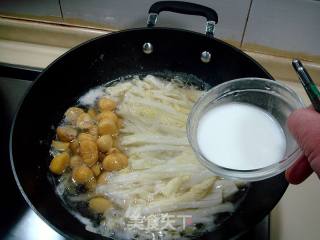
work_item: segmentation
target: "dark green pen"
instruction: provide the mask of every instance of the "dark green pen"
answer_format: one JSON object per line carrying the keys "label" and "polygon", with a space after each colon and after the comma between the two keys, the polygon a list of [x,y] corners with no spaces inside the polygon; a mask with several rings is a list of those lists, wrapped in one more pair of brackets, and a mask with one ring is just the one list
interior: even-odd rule
{"label": "dark green pen", "polygon": [[313,81],[308,73],[300,61],[301,60],[295,59],[292,61],[292,65],[295,70],[296,71],[303,86],[315,110],[320,113],[320,93],[316,85]]}

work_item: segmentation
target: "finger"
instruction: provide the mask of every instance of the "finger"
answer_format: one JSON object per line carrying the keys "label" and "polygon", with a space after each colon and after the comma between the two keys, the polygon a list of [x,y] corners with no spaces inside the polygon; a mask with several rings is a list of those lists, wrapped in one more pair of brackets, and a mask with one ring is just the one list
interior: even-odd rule
{"label": "finger", "polygon": [[320,114],[316,112],[312,109],[299,109],[294,112],[289,116],[288,121],[288,127],[292,134],[293,134],[308,160],[311,167],[319,176],[320,172]]}
{"label": "finger", "polygon": [[289,183],[294,184],[299,184],[302,182],[311,175],[313,171],[306,157],[305,156],[301,156],[289,169],[286,170],[285,175],[286,178]]}

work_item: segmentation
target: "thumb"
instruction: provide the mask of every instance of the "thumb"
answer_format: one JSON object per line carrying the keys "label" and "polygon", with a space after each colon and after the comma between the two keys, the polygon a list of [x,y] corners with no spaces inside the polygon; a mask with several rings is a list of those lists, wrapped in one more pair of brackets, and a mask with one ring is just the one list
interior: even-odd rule
{"label": "thumb", "polygon": [[[320,114],[312,109],[299,109],[294,112],[289,116],[288,121],[288,127],[291,132],[296,139],[299,145],[303,151],[305,156],[309,163],[309,164],[313,171],[320,175]],[[294,172],[291,168],[289,171]],[[295,168],[296,163],[293,167]]]}

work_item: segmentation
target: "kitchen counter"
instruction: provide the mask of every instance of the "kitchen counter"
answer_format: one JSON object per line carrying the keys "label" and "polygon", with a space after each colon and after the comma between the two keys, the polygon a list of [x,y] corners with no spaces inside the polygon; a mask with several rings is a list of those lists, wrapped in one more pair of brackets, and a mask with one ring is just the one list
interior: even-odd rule
{"label": "kitchen counter", "polygon": [[[319,240],[320,230],[318,221],[320,214],[320,183],[317,176],[314,174],[303,183],[297,186],[290,185],[288,189],[281,200],[271,213],[271,240],[298,240],[302,239],[315,240]],[[91,38],[108,32],[96,31],[90,29],[86,31],[85,29],[78,30],[75,28],[62,29],[69,40],[67,45],[59,44],[54,44],[46,45],[36,41],[23,42],[23,34],[20,38],[6,37],[0,36],[0,62],[43,68],[50,64],[52,61],[68,50],[70,47]],[[297,81],[296,77],[288,64],[291,60],[250,52],[248,53],[264,66],[275,78],[284,80],[283,82],[296,91],[308,105],[309,101],[302,87]],[[318,79],[317,83],[320,83],[320,66],[312,63],[307,63],[306,65],[311,75],[314,79]],[[71,31],[77,34],[76,42],[72,42],[73,38],[69,36]],[[53,27],[52,31],[60,31],[58,27]],[[16,22],[16,26],[21,26]],[[0,25],[0,33],[1,31],[1,23]]]}

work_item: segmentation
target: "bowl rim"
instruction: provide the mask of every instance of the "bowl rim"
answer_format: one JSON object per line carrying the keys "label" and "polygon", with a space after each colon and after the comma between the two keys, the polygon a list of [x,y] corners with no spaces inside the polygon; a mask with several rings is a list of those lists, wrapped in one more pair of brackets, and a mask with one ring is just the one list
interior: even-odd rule
{"label": "bowl rim", "polygon": [[[187,122],[187,137],[190,144],[196,156],[201,163],[211,171],[220,176],[236,180],[253,181],[257,181],[267,179],[279,174],[290,167],[302,153],[302,150],[297,146],[287,157],[283,158],[280,162],[274,163],[265,167],[254,169],[246,170],[242,170],[234,169],[223,167],[214,163],[206,158],[201,152],[197,144],[196,136],[193,136],[192,131],[193,127],[198,125],[198,121],[194,121],[196,114],[196,109],[206,100],[211,97],[214,92],[223,87],[236,83],[248,81],[256,81],[265,82],[281,88],[286,91],[295,99],[297,104],[297,108],[301,108],[306,107],[302,100],[300,96],[292,89],[286,85],[282,83],[270,79],[251,77],[241,78],[231,80],[217,85],[212,88],[198,99],[194,105],[188,117]],[[218,98],[212,98],[211,100],[217,99],[223,97],[221,94]],[[232,90],[225,95],[229,94],[237,90]],[[270,90],[265,89],[265,93]],[[207,104],[202,109],[206,109]]]}

